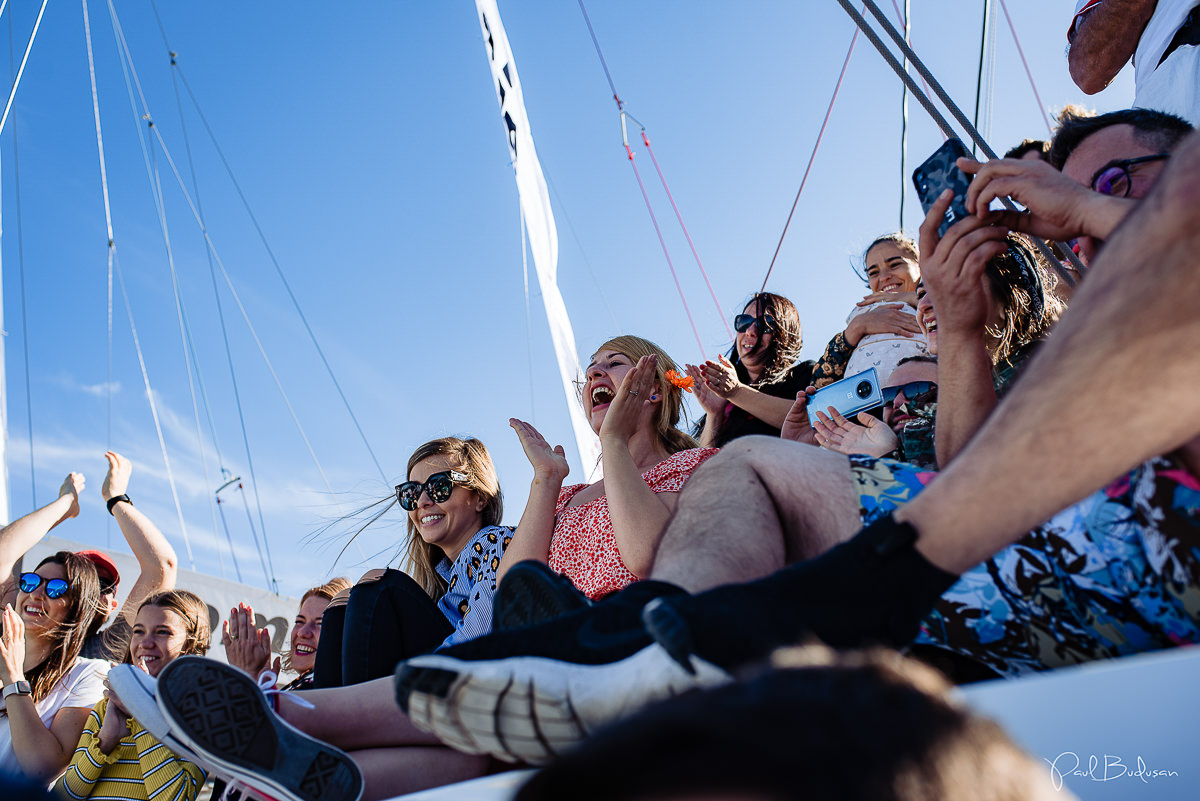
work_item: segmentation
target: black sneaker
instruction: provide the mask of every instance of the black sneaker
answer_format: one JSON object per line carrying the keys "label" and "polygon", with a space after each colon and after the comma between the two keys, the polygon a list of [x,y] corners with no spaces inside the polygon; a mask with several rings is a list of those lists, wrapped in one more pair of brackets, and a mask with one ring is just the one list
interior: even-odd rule
{"label": "black sneaker", "polygon": [[541,764],[580,741],[599,725],[634,712],[650,702],[696,687],[729,681],[728,673],[699,661],[685,669],[649,639],[640,620],[640,610],[648,599],[682,593],[679,588],[659,582],[640,582],[592,607],[570,613],[538,626],[486,636],[402,663],[397,671],[397,701],[416,726],[457,749],[471,753],[487,753],[507,761]]}
{"label": "black sneaker", "polygon": [[555,572],[545,563],[535,560],[525,560],[512,567],[504,576],[493,598],[492,631],[502,631],[533,626],[592,605],[590,599],[575,587],[568,577]]}
{"label": "black sneaker", "polygon": [[279,801],[358,801],[364,784],[356,763],[342,751],[299,731],[275,714],[259,686],[242,671],[220,662],[203,657],[187,656],[175,659],[161,671],[156,685],[158,704],[169,725],[172,738],[200,757],[202,763],[211,763],[215,770]]}

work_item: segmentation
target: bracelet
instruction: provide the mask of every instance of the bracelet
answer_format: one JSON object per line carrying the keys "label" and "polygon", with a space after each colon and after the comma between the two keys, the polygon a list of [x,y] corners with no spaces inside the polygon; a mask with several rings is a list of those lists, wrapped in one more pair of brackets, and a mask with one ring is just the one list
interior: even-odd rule
{"label": "bracelet", "polygon": [[125,502],[133,505],[131,500],[127,493],[111,497],[107,502],[107,507],[110,514],[115,516],[114,507],[118,502]]}

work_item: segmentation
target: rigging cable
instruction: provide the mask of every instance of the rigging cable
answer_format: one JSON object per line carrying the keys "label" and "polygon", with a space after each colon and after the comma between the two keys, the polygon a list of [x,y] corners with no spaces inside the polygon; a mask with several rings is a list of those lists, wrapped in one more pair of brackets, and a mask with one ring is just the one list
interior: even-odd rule
{"label": "rigging cable", "polygon": [[1030,68],[1025,56],[1014,25],[1008,10],[1005,0],[1000,0],[1000,7],[1004,14],[1013,37],[1014,43],[1028,78],[1040,112],[1046,125],[1049,134],[1053,135],[1053,127],[1047,115]]}
{"label": "rigging cable", "polygon": [[[645,199],[673,276],[694,331],[696,327],[687,308],[687,304],[664,241],[662,237],[633,159],[633,153],[629,146],[625,120],[627,116],[637,122],[640,128],[643,142],[649,153],[658,175],[712,299],[718,315],[729,337],[733,340],[733,334],[723,310],[677,206],[661,169],[651,147],[643,125],[623,110],[624,103],[620,100],[596,35],[585,8],[583,0],[577,0],[618,109],[621,119],[622,139],[628,156]],[[704,353],[703,344],[700,352]]]}
{"label": "rigging cable", "polygon": [[7,120],[35,39],[41,23],[48,0],[43,0],[36,19],[27,45],[2,115],[0,119],[0,133],[2,133]]}
{"label": "rigging cable", "polygon": [[[908,88],[906,83],[902,82],[901,116],[900,159],[900,190],[899,213],[899,230],[903,231],[905,201],[907,193],[907,169],[906,165],[907,157],[908,127]],[[904,9],[902,13],[894,0],[893,5],[903,25],[905,40],[911,43],[911,12],[909,0],[904,0]],[[908,69],[908,62],[906,58],[902,64],[906,74]]]}
{"label": "rigging cable", "polygon": [[[967,133],[988,158],[996,158],[995,153],[945,91],[872,0],[863,0],[865,6],[880,23],[882,27],[910,61],[938,97]],[[864,17],[856,10],[851,0],[838,0],[839,3],[901,80],[907,83],[909,89],[941,129],[948,136],[956,136],[953,127],[933,104],[928,95],[918,90],[915,83]],[[1059,246],[1057,255],[1042,239],[1031,237],[1038,249],[1054,268],[1064,282],[1069,286],[1075,286],[1074,279],[1059,261],[1060,256],[1070,262],[1081,275],[1086,270],[1076,255],[1068,248]],[[1011,210],[1016,210],[1016,206],[1009,199],[1003,198],[1004,205]]]}
{"label": "rigging cable", "polygon": [[[133,314],[119,262],[115,255],[115,246],[110,233],[110,253],[115,264],[117,277],[125,303],[140,367],[163,459],[168,481],[178,516],[189,564],[195,569],[194,558],[178,492],[162,429],[161,422],[136,328]],[[162,206],[161,187],[157,183],[140,125],[135,125],[152,189],[157,189],[155,201],[160,217],[160,223],[169,260],[173,269],[173,262],[165,218],[165,210]],[[132,62],[110,0],[108,4],[114,27],[114,32],[132,110],[136,120],[137,114],[127,62],[132,69]],[[153,123],[147,112],[145,119],[152,130]],[[104,192],[107,197],[107,180],[105,176],[104,181]],[[96,119],[99,123],[98,104],[95,108]],[[90,50],[90,29],[88,29],[89,43]],[[140,95],[141,91],[139,82],[138,89]]]}
{"label": "rigging cable", "polygon": [[860,31],[856,27],[820,129],[801,182],[766,274],[760,292],[765,290],[800,198],[819,149],[828,122],[843,81],[852,54]]}
{"label": "rigging cable", "polygon": [[[16,122],[14,120],[13,137],[15,193],[17,217],[18,257],[22,321],[22,335],[24,350],[24,365],[27,408],[27,422],[29,434],[29,452],[32,507],[39,508],[36,499],[36,474],[33,443],[33,433],[31,387],[31,376],[25,275],[23,253],[23,235],[22,212],[19,170],[19,154]],[[12,14],[8,15],[8,28],[10,47],[10,80],[14,74],[14,65],[12,55],[13,35]],[[0,1],[0,17],[7,6],[7,0]]]}
{"label": "rigging cable", "polygon": [[[987,60],[989,37],[992,28],[991,24],[992,8],[991,0],[984,0],[983,6],[979,61],[978,65],[975,107],[973,123],[977,129],[983,127],[980,122],[981,114],[981,106],[984,94],[983,90],[985,67]],[[972,154],[976,152],[973,145]]]}

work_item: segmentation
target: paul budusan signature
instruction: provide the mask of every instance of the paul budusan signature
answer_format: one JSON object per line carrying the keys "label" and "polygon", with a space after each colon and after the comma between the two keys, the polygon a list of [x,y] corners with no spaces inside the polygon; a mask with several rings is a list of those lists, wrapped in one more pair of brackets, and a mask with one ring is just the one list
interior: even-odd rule
{"label": "paul budusan signature", "polygon": [[1104,782],[1122,779],[1133,779],[1148,783],[1152,780],[1157,779],[1178,777],[1178,771],[1166,769],[1151,769],[1139,754],[1135,763],[1126,764],[1119,755],[1108,754],[1100,755],[1092,754],[1087,756],[1086,767],[1079,755],[1074,752],[1063,752],[1053,760],[1043,759],[1049,764],[1051,782],[1056,790],[1061,790],[1065,777],[1079,777],[1098,782]]}

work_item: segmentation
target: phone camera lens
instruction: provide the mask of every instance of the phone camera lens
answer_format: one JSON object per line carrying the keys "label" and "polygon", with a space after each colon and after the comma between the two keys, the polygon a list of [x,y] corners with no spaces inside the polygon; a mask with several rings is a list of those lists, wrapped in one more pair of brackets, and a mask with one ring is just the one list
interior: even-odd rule
{"label": "phone camera lens", "polygon": [[856,390],[858,397],[865,400],[871,396],[872,392],[872,386],[870,382],[864,380],[858,383]]}

